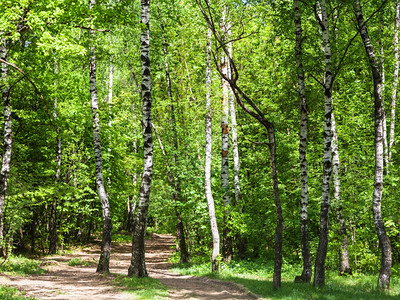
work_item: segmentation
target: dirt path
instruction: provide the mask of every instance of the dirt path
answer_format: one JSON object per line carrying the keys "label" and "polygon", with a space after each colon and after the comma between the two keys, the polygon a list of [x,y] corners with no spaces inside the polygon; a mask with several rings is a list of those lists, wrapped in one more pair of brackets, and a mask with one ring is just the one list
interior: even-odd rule
{"label": "dirt path", "polygon": [[[26,296],[42,299],[63,299],[68,300],[72,299],[99,300],[105,299],[116,300],[134,299],[133,296],[123,292],[111,284],[113,276],[104,276],[95,273],[96,265],[99,255],[99,246],[95,249],[89,248],[68,255],[47,257],[42,259],[42,264],[49,272],[44,274],[25,277],[0,275],[0,284],[13,286],[26,292]],[[174,245],[173,236],[154,234],[152,239],[146,241],[146,256],[147,268],[150,276],[159,280],[169,288],[169,299],[256,299],[235,284],[226,282],[199,277],[185,276],[173,273],[167,270],[170,266],[167,261],[174,250],[170,247]],[[120,274],[126,275],[130,263],[131,253],[131,244],[120,244],[113,247],[110,265],[110,271],[113,275]],[[74,257],[91,263],[89,267],[77,266],[70,266],[66,263]]]}

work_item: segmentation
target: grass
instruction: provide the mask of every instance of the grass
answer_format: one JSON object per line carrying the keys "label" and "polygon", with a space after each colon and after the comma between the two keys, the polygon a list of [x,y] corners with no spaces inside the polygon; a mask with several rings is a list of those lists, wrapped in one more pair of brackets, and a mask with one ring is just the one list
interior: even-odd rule
{"label": "grass", "polygon": [[80,258],[72,258],[72,259],[68,261],[68,265],[71,266],[91,266],[96,265],[96,262],[92,261],[83,260]]}
{"label": "grass", "polygon": [[0,299],[5,300],[28,300],[26,299],[34,300],[35,298],[28,297],[24,297],[22,293],[15,288],[6,286],[0,286]]}
{"label": "grass", "polygon": [[128,293],[134,296],[134,299],[168,299],[168,291],[166,286],[165,286],[157,280],[149,277],[141,277],[143,278],[135,277],[128,277],[120,275],[112,282],[117,286],[127,293]]}
{"label": "grass", "polygon": [[400,299],[400,278],[397,276],[392,276],[391,281],[391,290],[384,292],[377,289],[377,275],[367,275],[357,274],[353,276],[342,277],[330,272],[326,272],[326,285],[321,288],[314,288],[312,284],[294,283],[294,277],[301,274],[301,267],[289,263],[285,263],[282,268],[282,288],[274,292],[272,285],[273,265],[272,261],[267,262],[259,260],[254,261],[234,261],[229,264],[221,263],[221,273],[212,275],[210,262],[204,263],[176,264],[172,270],[178,273],[188,275],[202,276],[239,283],[245,287],[250,291],[267,299],[317,299],[330,300],[361,299],[365,300],[386,299]]}
{"label": "grass", "polygon": [[8,275],[21,276],[27,276],[31,274],[43,274],[47,271],[41,268],[40,267],[40,261],[32,259],[27,258],[22,256],[10,256],[4,264],[0,265],[0,272]]}

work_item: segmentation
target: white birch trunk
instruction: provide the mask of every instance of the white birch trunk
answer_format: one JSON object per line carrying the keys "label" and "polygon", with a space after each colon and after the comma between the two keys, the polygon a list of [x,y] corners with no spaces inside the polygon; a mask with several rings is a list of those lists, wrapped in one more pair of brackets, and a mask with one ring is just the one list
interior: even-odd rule
{"label": "white birch trunk", "polygon": [[[226,76],[230,78],[229,73],[230,73],[228,59],[225,53],[221,52],[221,70],[223,74],[221,79],[222,81],[222,99],[221,136],[221,185],[223,193],[224,214],[223,235],[222,255],[224,260],[228,262],[231,261],[233,253],[232,246],[232,239],[229,235],[230,230],[227,225],[229,218],[231,201],[229,179],[229,102],[230,90],[229,83],[223,77]],[[225,40],[229,39],[230,33],[226,25],[227,21],[226,15],[227,13],[227,8],[223,8],[222,17],[220,24],[220,27],[225,36]]]}
{"label": "white birch trunk", "polygon": [[308,236],[308,172],[306,150],[307,152],[308,118],[308,113],[306,97],[304,68],[303,70],[302,35],[301,14],[298,0],[294,0],[294,12],[296,31],[296,39],[295,52],[298,76],[298,88],[300,103],[300,135],[299,154],[301,174],[301,206],[300,217],[301,245],[303,261],[303,270],[301,276],[296,276],[295,282],[311,282],[312,270],[311,259]]}
{"label": "white birch trunk", "polygon": [[[94,41],[94,34],[93,30],[89,30],[89,67],[91,104],[93,129],[93,139],[95,162],[95,179],[97,191],[101,203],[103,222],[103,233],[100,257],[96,272],[103,273],[109,273],[109,264],[111,248],[111,233],[112,229],[111,222],[111,215],[108,195],[105,189],[103,177],[103,167],[100,134],[100,126],[97,95],[96,74],[96,61]],[[90,0],[90,9],[92,9],[97,2],[94,0]]]}
{"label": "white birch trunk", "polygon": [[342,241],[340,255],[340,274],[343,275],[348,274],[352,274],[348,250],[348,242],[346,221],[343,216],[343,208],[341,196],[340,169],[340,160],[338,144],[338,140],[336,124],[334,114],[332,111],[332,162],[333,166],[332,170],[333,192],[333,206],[335,209],[336,220],[339,222],[340,226],[339,233],[342,238]]}
{"label": "white birch trunk", "polygon": [[[3,144],[3,149],[2,164],[0,172],[0,241],[0,245],[1,251],[0,256],[6,255],[5,250],[3,231],[3,210],[5,202],[7,192],[8,180],[11,164],[12,138],[12,119],[11,110],[10,91],[7,83],[6,82],[8,74],[8,68],[7,64],[1,63],[1,78],[4,85],[1,91],[2,92],[3,110],[4,123]],[[3,37],[0,41],[0,58],[7,62],[7,45],[6,41]]]}
{"label": "white birch trunk", "polygon": [[[384,102],[385,78],[385,65],[383,40],[384,18],[384,12],[382,11],[380,23],[381,38],[379,42],[380,46],[380,61],[381,65],[382,87],[382,97],[383,97],[382,101]],[[388,149],[387,128],[387,121],[386,112],[383,106],[384,111],[383,112],[383,135],[384,155],[385,165],[388,171],[389,158]]]}
{"label": "white birch trunk", "polygon": [[325,263],[328,245],[329,227],[329,217],[330,185],[330,179],[332,170],[331,151],[331,126],[332,104],[332,85],[333,81],[332,62],[332,56],[330,44],[328,16],[327,14],[325,0],[320,1],[320,13],[321,17],[317,16],[318,21],[321,29],[322,37],[322,43],[325,59],[324,84],[324,153],[323,174],[322,193],[320,217],[320,232],[319,243],[315,263],[314,286],[323,286],[325,283]]}
{"label": "white birch trunk", "polygon": [[360,34],[364,44],[366,52],[372,72],[374,85],[375,123],[375,170],[374,187],[372,207],[374,223],[381,249],[381,267],[378,279],[378,286],[383,289],[389,289],[392,263],[391,250],[390,241],[386,233],[385,227],[382,219],[381,208],[383,185],[383,171],[384,167],[383,146],[383,116],[384,114],[382,96],[382,78],[379,69],[379,64],[374,52],[374,51],[363,16],[360,1],[356,0],[354,4],[355,12]]}
{"label": "white birch trunk", "polygon": [[142,105],[143,147],[144,158],[143,159],[143,172],[141,186],[139,196],[139,201],[136,218],[134,225],[132,245],[132,254],[131,263],[128,272],[128,276],[135,276],[142,277],[147,276],[145,260],[145,237],[147,224],[149,200],[153,171],[153,142],[152,127],[151,110],[152,106],[151,89],[150,54],[150,34],[149,30],[150,12],[150,0],[141,0],[141,35],[140,39],[141,45],[142,83],[141,85]]}
{"label": "white birch trunk", "polygon": [[219,272],[220,241],[217,223],[216,219],[214,201],[212,193],[211,184],[211,164],[212,142],[212,125],[211,102],[211,31],[209,28],[207,36],[207,45],[206,76],[206,111],[205,134],[206,141],[205,154],[205,196],[207,201],[210,225],[211,226],[212,242],[213,245],[211,261],[212,259],[212,272]]}
{"label": "white birch trunk", "polygon": [[399,48],[398,41],[399,19],[399,1],[396,1],[395,27],[394,32],[394,52],[395,62],[394,66],[393,85],[393,90],[391,98],[391,117],[390,122],[389,143],[389,147],[388,145],[389,150],[388,159],[390,164],[392,154],[392,150],[394,143],[394,139],[395,133],[394,135],[396,111],[397,90],[399,74]]}

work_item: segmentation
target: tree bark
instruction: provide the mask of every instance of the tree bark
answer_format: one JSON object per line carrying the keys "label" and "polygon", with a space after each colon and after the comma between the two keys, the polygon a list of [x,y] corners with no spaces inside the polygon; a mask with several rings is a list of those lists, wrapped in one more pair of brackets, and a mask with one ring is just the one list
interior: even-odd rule
{"label": "tree bark", "polygon": [[331,126],[332,104],[332,85],[333,81],[332,62],[332,56],[330,44],[328,17],[326,9],[325,0],[323,0],[319,3],[320,15],[316,12],[318,8],[315,8],[317,20],[320,26],[322,35],[322,43],[325,59],[325,66],[323,88],[324,86],[324,153],[323,174],[322,193],[320,217],[320,232],[319,243],[316,257],[314,275],[314,286],[323,286],[325,283],[325,263],[328,245],[329,227],[329,211],[330,189],[330,179],[332,170],[331,151]]}
{"label": "tree bark", "polygon": [[206,50],[207,54],[206,63],[206,109],[205,132],[206,143],[205,152],[205,196],[207,201],[210,225],[211,226],[212,242],[213,245],[211,261],[212,265],[212,272],[219,272],[220,264],[220,240],[217,223],[215,212],[214,200],[213,198],[211,186],[211,164],[212,142],[212,124],[211,101],[211,30],[208,28],[207,39],[207,46]]}
{"label": "tree bark", "polygon": [[308,116],[308,112],[305,85],[305,78],[303,66],[302,39],[301,14],[298,0],[294,0],[294,20],[296,28],[296,39],[295,52],[298,76],[298,88],[300,103],[300,135],[299,154],[301,174],[301,204],[300,221],[301,241],[301,245],[303,261],[303,270],[301,276],[296,276],[295,281],[298,282],[311,282],[312,270],[311,259],[308,235],[308,180],[307,159],[306,150],[307,152]]}
{"label": "tree bark", "polygon": [[[89,67],[91,104],[93,129],[93,140],[95,160],[95,179],[97,192],[101,203],[103,223],[103,232],[101,248],[101,252],[96,272],[103,273],[109,273],[109,264],[111,248],[111,233],[112,229],[110,208],[108,195],[105,189],[103,177],[103,167],[100,134],[100,126],[97,95],[96,74],[96,61],[94,41],[94,31],[89,29]],[[90,9],[92,9],[96,3],[95,0],[90,0]]]}
{"label": "tree bark", "polygon": [[340,159],[338,145],[338,141],[336,124],[334,114],[332,111],[332,162],[333,166],[332,170],[333,192],[333,207],[335,211],[335,215],[336,221],[340,224],[339,234],[342,238],[342,241],[340,255],[340,275],[351,275],[352,273],[349,257],[348,248],[348,242],[346,221],[343,215],[343,208],[341,196],[340,169]]}
{"label": "tree bark", "polygon": [[143,149],[144,156],[143,163],[143,170],[141,186],[139,196],[139,201],[135,223],[133,232],[131,264],[128,270],[128,276],[135,276],[142,277],[147,276],[145,260],[145,238],[147,223],[150,192],[153,170],[153,143],[152,126],[151,111],[152,105],[151,88],[150,55],[150,36],[149,31],[150,9],[150,0],[141,0],[141,53],[142,77],[141,89],[142,101]]}
{"label": "tree bark", "polygon": [[392,263],[391,250],[390,241],[386,232],[381,213],[381,208],[383,184],[383,127],[383,113],[384,115],[382,96],[382,78],[379,68],[379,64],[374,52],[373,48],[363,16],[360,1],[356,0],[354,4],[356,18],[362,40],[367,54],[373,77],[375,113],[375,170],[374,187],[372,207],[374,223],[378,238],[381,251],[381,267],[378,279],[378,286],[382,289],[389,289]]}
{"label": "tree bark", "polygon": [[[8,74],[8,68],[7,64],[3,63],[1,65],[1,76],[4,85],[2,89],[3,111],[4,122],[3,145],[3,149],[2,164],[0,172],[0,241],[0,245],[1,251],[0,256],[4,256],[6,255],[5,251],[3,227],[3,210],[5,202],[8,184],[8,180],[11,164],[12,138],[12,116],[11,111],[10,90],[8,85],[6,81]],[[0,56],[2,60],[7,61],[7,42],[3,37],[0,41]]]}
{"label": "tree bark", "polygon": [[[222,77],[222,106],[221,129],[221,184],[223,195],[224,214],[223,235],[222,253],[224,261],[231,261],[233,254],[232,243],[232,239],[229,235],[230,231],[228,224],[229,220],[231,200],[230,194],[229,173],[229,96],[230,92],[229,83]],[[229,33],[226,25],[227,19],[226,21],[227,8],[223,8],[222,17],[220,24],[221,29],[224,34],[225,40],[229,39]],[[230,73],[228,60],[225,54],[222,51],[221,56],[221,70],[225,76],[230,77],[229,73]]]}
{"label": "tree bark", "polygon": [[397,90],[399,74],[399,48],[398,41],[399,19],[399,1],[396,1],[395,27],[394,32],[394,55],[395,61],[394,65],[393,84],[393,90],[391,98],[391,117],[390,121],[389,144],[389,151],[388,158],[390,164],[392,154],[392,150],[394,143],[394,135],[396,111]]}

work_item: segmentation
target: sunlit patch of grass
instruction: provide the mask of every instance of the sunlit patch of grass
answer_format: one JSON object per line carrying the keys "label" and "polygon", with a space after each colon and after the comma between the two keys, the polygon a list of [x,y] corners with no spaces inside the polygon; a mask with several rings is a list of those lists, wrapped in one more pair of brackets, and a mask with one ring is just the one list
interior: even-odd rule
{"label": "sunlit patch of grass", "polygon": [[132,242],[132,234],[130,233],[114,233],[112,237],[113,241],[113,242],[122,243],[127,243]]}
{"label": "sunlit patch of grass", "polygon": [[68,261],[68,265],[71,266],[92,266],[97,264],[93,261],[82,260],[81,258],[72,258],[72,259]]}
{"label": "sunlit patch of grass", "polygon": [[267,299],[322,299],[327,300],[364,299],[368,300],[383,299],[400,299],[400,279],[396,276],[392,276],[391,283],[391,288],[387,291],[382,291],[377,288],[377,275],[358,275],[342,277],[332,272],[326,272],[326,285],[321,288],[315,288],[312,284],[300,283],[294,283],[295,276],[301,274],[301,266],[287,263],[282,266],[282,287],[275,291],[272,286],[273,266],[273,261],[268,261],[257,260],[255,261],[234,261],[229,264],[221,263],[221,270],[219,274],[215,274],[211,273],[211,262],[204,263],[176,264],[172,270],[178,273],[187,275],[204,276],[217,279],[231,281],[240,284],[253,293],[261,296]]}
{"label": "sunlit patch of grass", "polygon": [[0,286],[0,299],[5,300],[25,300],[29,299],[30,300],[34,300],[35,298],[28,297],[24,297],[22,293],[15,288],[6,286]]}
{"label": "sunlit patch of grass", "polygon": [[122,288],[126,292],[133,295],[137,299],[168,299],[168,292],[167,287],[162,284],[157,280],[149,277],[141,277],[143,278],[135,277],[128,277],[120,275],[112,282],[117,286]]}
{"label": "sunlit patch of grass", "polygon": [[39,267],[41,262],[37,260],[31,259],[21,256],[10,256],[5,263],[0,266],[0,272],[9,275],[13,275],[26,276],[32,274],[43,274],[47,272],[47,271]]}

